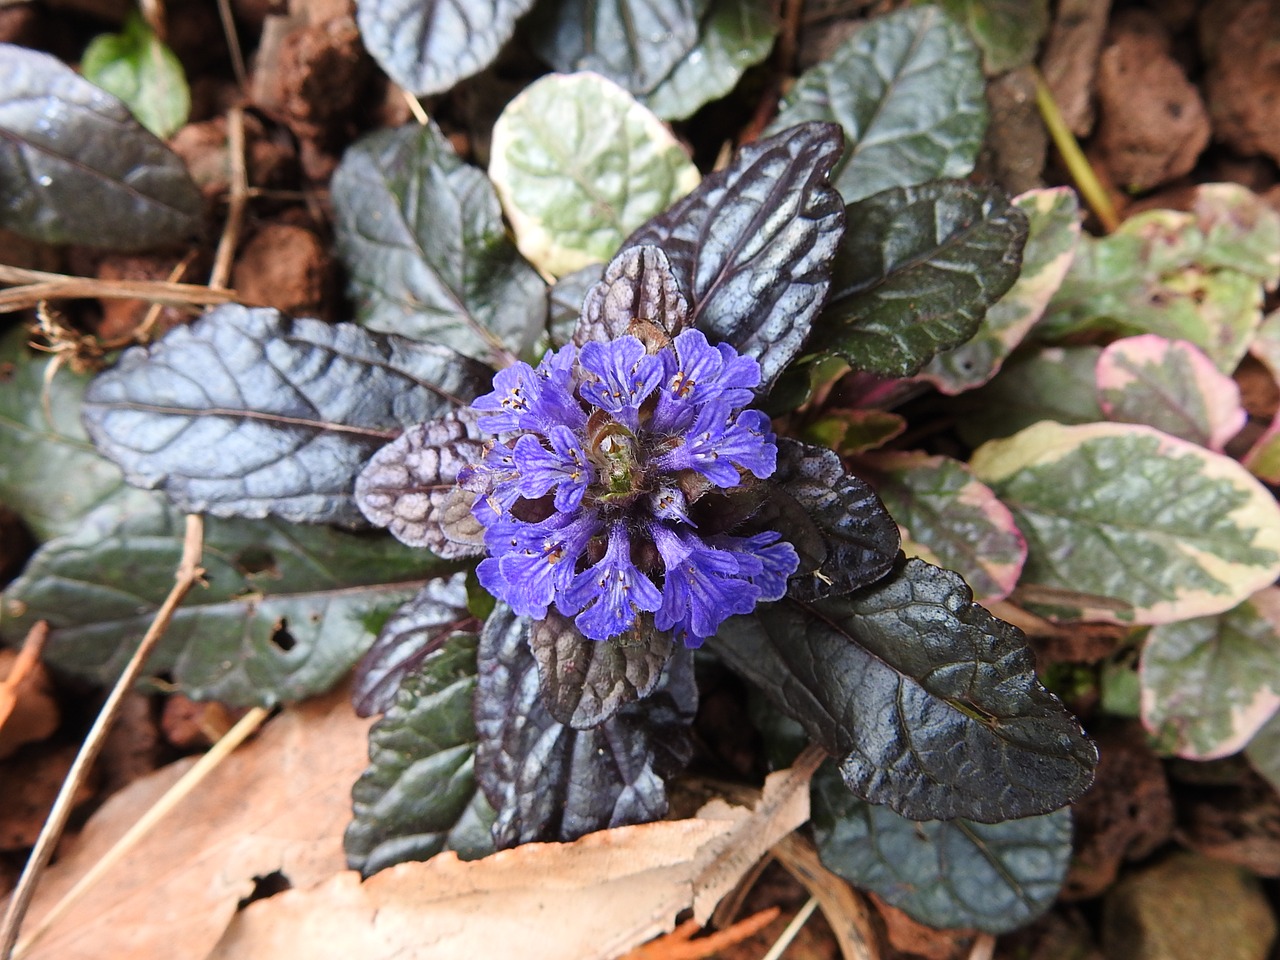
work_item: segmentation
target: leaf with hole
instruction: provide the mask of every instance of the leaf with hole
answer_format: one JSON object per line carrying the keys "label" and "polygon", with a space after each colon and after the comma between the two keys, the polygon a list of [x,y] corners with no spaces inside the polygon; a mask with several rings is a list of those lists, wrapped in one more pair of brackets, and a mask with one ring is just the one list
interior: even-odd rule
{"label": "leaf with hole", "polygon": [[919,822],[902,817],[890,809],[860,801],[846,790],[832,764],[825,764],[815,776],[811,788],[815,841],[824,864],[854,885],[869,890],[928,926],[947,929],[962,928],[1001,934],[1026,924],[1053,905],[1065,877],[1073,849],[1070,809],[990,825],[965,819]]}
{"label": "leaf with hole", "polygon": [[1033,327],[1062,281],[1074,257],[1081,230],[1078,199],[1073,189],[1063,187],[1029,191],[1013,199],[1012,204],[1028,218],[1028,233],[1018,278],[1005,294],[987,309],[975,335],[963,344],[941,352],[924,366],[919,375],[945,394],[954,395],[987,383],[998,373],[1006,359]]}
{"label": "leaf with hole", "polygon": [[450,577],[430,581],[410,600],[399,608],[382,626],[372,646],[361,660],[356,670],[352,694],[356,714],[367,716],[387,711],[396,700],[397,692],[405,678],[416,673],[424,659],[465,632],[474,632],[478,625],[468,609],[465,573],[459,572]]}
{"label": "leaf with hole", "polygon": [[138,13],[129,14],[119,34],[99,34],[86,48],[81,59],[80,69],[85,79],[120,98],[144,127],[161,139],[170,137],[187,122],[190,110],[190,94],[181,63],[170,49],[163,44]]}
{"label": "leaf with hole", "polygon": [[122,250],[144,249],[195,238],[202,229],[202,200],[181,159],[138,123],[119,100],[85,80],[51,55],[8,44],[0,44],[0,197],[0,226],[47,243],[76,243]]}
{"label": "leaf with hole", "polygon": [[387,75],[408,92],[418,96],[442,93],[459,81],[486,68],[514,33],[517,20],[533,6],[533,0],[500,0],[479,4],[464,0],[435,0],[427,4],[415,0],[357,0],[356,15],[363,44]]}
{"label": "leaf with hole", "polygon": [[872,462],[877,482],[877,492],[892,516],[906,531],[910,543],[904,544],[906,555],[920,555],[913,551],[918,544],[928,552],[924,559],[962,574],[980,603],[1006,598],[1018,582],[1028,549],[1009,509],[960,462],[941,456],[931,456],[918,452],[881,453]]}
{"label": "leaf with hole", "polygon": [[847,204],[891,188],[917,185],[934,179],[966,177],[973,169],[987,124],[985,82],[979,62],[979,51],[963,28],[934,6],[911,7],[873,20],[851,36],[833,55],[801,75],[766,132],[775,132],[805,121],[833,121],[843,128],[849,145],[832,178]]}
{"label": "leaf with hole", "polygon": [[86,390],[83,421],[97,449],[123,468],[130,484],[161,489],[181,510],[218,516],[277,517],[298,521],[364,525],[351,493],[356,474],[373,453],[410,426],[436,417],[472,399],[492,378],[488,369],[443,347],[370,332],[350,324],[326,324],[316,320],[287,320],[277,310],[228,305],[215,309],[189,327],[177,327],[157,344],[126,350],[115,367],[98,376]]}
{"label": "leaf with hole", "polygon": [[535,52],[562,74],[586,70],[601,75],[637,96],[649,92],[691,53],[699,37],[699,21],[708,7],[709,0],[554,0],[540,5],[532,18],[532,42]]}
{"label": "leaf with hole", "polygon": [[1022,583],[1078,595],[1054,604],[1049,612],[1062,617],[1154,624],[1223,613],[1280,576],[1280,510],[1273,496],[1235,461],[1144,426],[1124,424],[1062,425],[1043,421],[1007,439],[987,443],[972,456],[971,469],[1010,509],[1029,546]]}
{"label": "leaf with hole", "polygon": [[963,818],[990,823],[1047,813],[1074,801],[1090,786],[1098,754],[1075,720],[1036,679],[1033,655],[1020,631],[971,603],[971,592],[957,574],[909,559],[894,574],[854,595],[807,604],[786,600],[728,620],[710,644],[714,653],[762,692],[840,762],[840,773],[853,794],[915,820]]}
{"label": "leaf with hole", "polygon": [[426,860],[445,849],[455,851],[463,859],[477,859],[494,851],[490,831],[494,813],[475,783],[474,764],[476,737],[472,708],[476,684],[476,637],[455,634],[446,646],[426,654],[409,674],[403,676],[384,716],[372,727],[369,737],[369,766],[352,788],[353,818],[343,835],[348,864],[366,877],[400,862]]}
{"label": "leaf with hole", "polygon": [[497,196],[484,174],[461,161],[435,123],[381,131],[363,138],[347,150],[331,181],[336,249],[348,273],[348,286],[360,322],[371,329],[444,345],[478,359],[499,361],[527,350],[543,326],[546,315],[546,286],[507,237]]}
{"label": "leaf with hole", "polygon": [[1207,760],[1234,754],[1244,747],[1280,707],[1280,587],[1267,587],[1227,613],[1155,626],[1144,641],[1140,662],[1142,720],[1161,750],[1192,759]]}
{"label": "leaf with hole", "polygon": [[1248,416],[1241,405],[1239,388],[1231,377],[1220,372],[1201,350],[1186,341],[1173,341],[1152,334],[1115,340],[1102,351],[1096,370],[1100,406],[1109,420],[1147,425],[1218,452],[1243,428]]}
{"label": "leaf with hole", "polygon": [[730,94],[747,69],[763,61],[770,54],[778,29],[777,17],[767,0],[711,0],[700,22],[697,42],[693,49],[676,64],[657,86],[640,98],[659,117],[668,120],[687,119],[705,104]]}
{"label": "leaf with hole", "polygon": [[841,149],[839,130],[830,124],[804,124],[741,148],[726,169],[708,176],[699,188],[633,233],[624,246],[655,245],[665,252],[680,289],[689,303],[692,321],[712,342],[723,341],[761,362],[763,394],[799,352],[830,285],[830,262],[845,228],[840,198],[826,179]]}
{"label": "leaf with hole", "polygon": [[476,777],[497,814],[494,830],[495,845],[500,849],[532,841],[575,839],[594,830],[657,819],[665,814],[668,802],[665,779],[682,769],[692,752],[688,729],[696,708],[697,692],[693,682],[691,655],[686,652],[672,659],[663,683],[651,697],[622,708],[612,717],[590,730],[576,730],[555,721],[541,701],[538,672],[529,644],[531,622],[499,604],[482,631],[478,656],[480,678],[476,698],[476,726],[480,737],[476,760]]}
{"label": "leaf with hole", "polygon": [[978,187],[956,181],[940,181],[915,187],[893,189],[848,206],[847,229],[834,265],[831,297],[815,324],[810,350],[843,356],[854,368],[888,376],[911,376],[939,351],[957,346],[973,336],[988,308],[1006,294],[1018,277],[1028,227],[1027,218],[999,189]]}
{"label": "leaf with hole", "polygon": [[[147,666],[153,677],[167,673],[187,696],[239,704],[269,704],[303,699],[330,688],[352,668],[386,620],[427,581],[449,570],[442,562],[382,535],[349,533],[325,527],[299,527],[277,521],[222,521],[206,520],[202,565],[208,586],[195,589],[179,609]],[[183,520],[176,512],[154,501],[149,508],[123,517],[112,506],[87,517],[75,533],[49,541],[35,554],[23,574],[4,591],[0,615],[0,635],[15,643],[36,620],[48,619],[53,629],[45,656],[51,666],[101,685],[110,685],[123,667],[171,588],[182,550]]]}
{"label": "leaf with hole", "polygon": [[626,235],[694,188],[700,180],[688,156],[661,121],[623,89],[598,74],[549,75],[533,83],[508,104],[494,126],[488,172],[501,197],[521,252],[538,268],[556,277],[614,256]]}

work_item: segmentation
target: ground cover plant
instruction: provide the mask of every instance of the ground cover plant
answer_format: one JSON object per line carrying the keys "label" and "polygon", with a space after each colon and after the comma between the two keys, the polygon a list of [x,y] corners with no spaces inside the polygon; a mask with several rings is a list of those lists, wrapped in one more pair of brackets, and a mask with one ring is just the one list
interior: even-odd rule
{"label": "ground cover plant", "polygon": [[[367,726],[368,765],[353,783],[341,858],[354,874],[257,865],[260,904],[224,897],[192,955],[232,956],[303,947],[318,955],[424,950],[410,926],[374,948],[373,916],[424,916],[396,878],[439,876],[442,889],[504,890],[503,866],[632,842],[632,855],[745,860],[652,917],[547,934],[546,956],[619,955],[693,908],[698,925],[766,848],[811,885],[845,956],[911,955],[903,929],[954,929],[928,949],[978,954],[1063,901],[1096,896],[1165,841],[1138,800],[1118,834],[1092,783],[1116,792],[1117,765],[1177,757],[1271,797],[1280,688],[1275,658],[1280,537],[1274,431],[1240,388],[1274,392],[1276,321],[1263,308],[1280,275],[1280,218],[1257,194],[1234,182],[1189,187],[1182,210],[1154,208],[1117,223],[1104,197],[1091,234],[1076,192],[1016,172],[1028,145],[1001,133],[1000,85],[1027,74],[1050,21],[1045,5],[899,4],[835,32],[792,81],[800,6],[747,2],[404,4],[367,0],[351,11],[303,8],[259,31],[254,83],[223,120],[189,124],[183,65],[138,15],[84,51],[81,75],[48,52],[6,43],[0,62],[0,224],[44,250],[175,251],[118,260],[95,282],[15,265],[2,267],[7,309],[37,308],[5,334],[0,480],[12,570],[0,604],[0,636],[15,646],[41,635],[42,661],[66,682],[109,685],[144,662],[151,689],[252,714],[329,695],[351,674],[350,706],[313,707],[310,723]],[[772,770],[751,826],[677,843],[655,822],[697,811],[688,794],[724,778],[755,783]],[[1126,956],[1146,916],[1117,894],[1102,921],[1058,909],[1010,952],[1101,932],[1109,956]],[[101,949],[103,932],[87,923],[61,949]],[[480,921],[452,949],[505,943]],[[1133,191],[1167,179],[1132,164],[1123,175]],[[1235,876],[1244,908],[1257,909],[1256,881]],[[844,883],[877,897],[872,923]],[[1274,921],[1265,906],[1257,927],[1263,957]],[[702,808],[685,830],[729,821]],[[1228,857],[1270,876],[1253,849]],[[206,254],[209,285],[183,282]],[[386,898],[366,917],[348,897]],[[104,296],[101,313],[68,298]],[[130,284],[137,263],[161,273]]]}

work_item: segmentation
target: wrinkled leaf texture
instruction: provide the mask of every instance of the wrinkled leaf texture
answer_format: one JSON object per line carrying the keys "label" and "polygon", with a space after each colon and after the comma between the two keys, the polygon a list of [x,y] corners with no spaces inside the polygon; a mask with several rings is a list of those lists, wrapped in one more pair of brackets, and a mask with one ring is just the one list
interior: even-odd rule
{"label": "wrinkled leaf texture", "polygon": [[[357,662],[380,625],[431,578],[449,570],[442,562],[382,535],[355,534],[321,526],[296,526],[272,519],[255,521],[206,520],[202,563],[208,585],[193,591],[177,611],[147,668],[155,674],[171,673],[173,683],[194,699],[216,699],[235,704],[272,704],[303,699],[329,689]],[[4,593],[0,634],[16,644],[35,621],[45,618],[53,627],[45,657],[52,666],[101,685],[110,685],[128,660],[172,585],[182,551],[183,520],[154,494],[148,507],[123,516],[113,503],[88,516],[75,533],[47,542]]]}
{"label": "wrinkled leaf texture", "polygon": [[190,326],[176,328],[157,344],[125,351],[117,366],[98,376],[86,390],[83,421],[97,449],[122,467],[130,484],[163,490],[175,505],[187,512],[256,518],[270,515],[293,521],[364,525],[351,493],[355,475],[373,453],[407,427],[434,418],[473,398],[492,377],[487,368],[444,347],[369,332],[352,324],[331,325],[308,319],[289,320],[273,309],[221,305]]}
{"label": "wrinkled leaf texture", "polygon": [[840,124],[850,143],[833,174],[833,182],[848,204],[890,188],[917,185],[933,179],[963,177],[972,171],[987,124],[985,84],[979,61],[979,51],[964,29],[934,6],[914,6],[871,21],[851,37],[833,55],[805,73],[796,84],[766,133],[807,121],[828,121]]}
{"label": "wrinkled leaf texture", "polygon": [[824,864],[856,886],[870,890],[919,921],[935,928],[972,928],[1000,934],[1028,923],[1054,903],[1065,876],[1072,852],[1070,808],[996,824],[985,824],[963,819],[919,822],[900,816],[887,807],[868,804],[847,792],[832,764],[826,764],[816,773],[811,789],[815,842]]}
{"label": "wrinkled leaf texture", "polygon": [[848,227],[835,262],[830,300],[816,323],[811,349],[839,354],[855,368],[889,376],[908,376],[917,372],[935,353],[961,344],[973,336],[988,308],[1017,281],[1028,228],[1027,218],[998,188],[974,186],[960,181],[939,181],[915,187],[896,188],[850,205],[846,211]]}
{"label": "wrinkled leaf texture", "polygon": [[0,225],[47,243],[76,243],[122,250],[145,249],[196,237],[202,228],[202,200],[181,159],[138,123],[119,100],[81,78],[75,71],[48,54],[0,43],[0,199]]}
{"label": "wrinkled leaf texture", "polygon": [[556,722],[542,703],[537,669],[529,644],[530,622],[500,603],[482,630],[478,655],[479,683],[476,696],[476,727],[480,738],[476,759],[476,777],[497,814],[494,830],[495,845],[501,849],[532,841],[568,841],[599,829],[656,820],[668,811],[665,779],[683,768],[692,750],[688,730],[697,704],[690,654],[673,657],[665,683],[650,697],[624,707],[610,719],[589,730],[575,730]]}
{"label": "wrinkled leaf texture", "polygon": [[490,0],[481,4],[470,0],[357,0],[357,21],[365,47],[387,74],[400,86],[414,95],[424,96],[449,90],[457,81],[481,71],[489,65],[515,30],[516,21],[533,6],[533,0]]}
{"label": "wrinkled leaf texture", "polygon": [[555,720],[575,729],[590,729],[606,721],[625,705],[649,695],[657,686],[673,650],[671,633],[654,630],[650,621],[641,620],[628,632],[604,642],[590,640],[582,635],[570,619],[549,608],[547,617],[532,624],[530,646],[538,667],[542,702]]}
{"label": "wrinkled leaf texture", "polygon": [[536,52],[559,72],[590,71],[601,74],[638,96],[650,91],[682,61],[699,40],[699,21],[708,7],[709,0],[555,0],[541,5],[535,14],[532,41]]}
{"label": "wrinkled leaf texture", "polygon": [[[869,484],[848,472],[837,453],[783,437],[778,440],[778,466],[771,480],[802,507],[816,528],[825,550],[816,567],[810,570],[803,567],[789,580],[788,595],[797,600],[811,600],[848,593],[875,582],[889,572],[898,556],[900,543],[899,529]],[[786,537],[795,530],[797,524],[784,523],[777,527]]]}
{"label": "wrinkled leaf texture", "polygon": [[362,139],[346,151],[331,183],[336,249],[347,269],[349,289],[361,323],[371,329],[447,346],[481,360],[500,360],[527,349],[546,319],[546,286],[507,237],[497,196],[485,174],[461,161],[435,123],[380,131]]}
{"label": "wrinkled leaf texture", "polygon": [[367,876],[400,862],[426,860],[445,849],[456,851],[462,859],[476,859],[494,851],[490,834],[493,811],[476,785],[473,766],[476,743],[472,706],[476,684],[476,636],[456,635],[445,646],[424,656],[415,672],[404,676],[385,714],[369,731],[369,767],[352,787],[353,817],[343,836],[349,866]]}
{"label": "wrinkled leaf texture", "polygon": [[436,650],[450,643],[452,638],[477,626],[467,607],[466,573],[460,572],[450,577],[430,581],[413,598],[398,609],[383,625],[373,645],[359,663],[354,678],[352,696],[357,716],[368,716],[385,712],[396,700],[397,692],[405,678],[417,672],[424,660]]}
{"label": "wrinkled leaf texture", "polygon": [[1076,799],[1090,785],[1098,753],[1077,722],[1036,679],[1033,656],[1021,632],[971,603],[971,592],[959,576],[917,560],[908,560],[894,575],[855,595],[807,604],[786,600],[728,620],[711,643],[715,653],[737,672],[756,684],[778,708],[799,722],[809,735],[840,761],[841,774],[853,794],[915,820],[963,818],[990,823],[1050,812]]}
{"label": "wrinkled leaf texture", "polygon": [[607,342],[633,332],[632,324],[636,321],[652,324],[668,337],[674,337],[687,325],[689,309],[665,253],[659,247],[643,245],[624,248],[605,268],[602,278],[586,292],[578,321],[571,337],[578,347],[593,340]]}
{"label": "wrinkled leaf texture", "polygon": [[635,232],[622,246],[656,245],[665,252],[680,289],[689,303],[691,321],[713,341],[725,341],[761,362],[762,371],[761,393],[767,391],[788,363],[798,354],[826,297],[830,281],[830,263],[844,230],[844,215],[839,196],[828,182],[828,175],[842,148],[840,129],[830,124],[805,123],[742,148],[727,168],[707,177],[698,188]]}

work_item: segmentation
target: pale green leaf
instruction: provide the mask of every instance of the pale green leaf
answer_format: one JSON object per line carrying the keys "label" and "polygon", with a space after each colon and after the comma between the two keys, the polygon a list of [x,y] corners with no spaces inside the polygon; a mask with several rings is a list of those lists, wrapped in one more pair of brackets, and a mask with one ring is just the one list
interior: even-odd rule
{"label": "pale green leaf", "polygon": [[594,73],[548,75],[527,88],[508,105],[494,127],[489,174],[498,190],[522,254],[543,271],[557,277],[610,257],[631,232],[694,188],[701,179],[686,153],[658,118],[617,85]]}
{"label": "pale green leaf", "polygon": [[1097,376],[1100,405],[1109,420],[1145,424],[1219,452],[1243,427],[1248,416],[1241,405],[1239,388],[1231,377],[1219,371],[1200,349],[1185,341],[1171,341],[1155,335],[1143,335],[1114,341],[1103,352],[1098,361]]}
{"label": "pale green leaf", "polygon": [[1269,587],[1223,615],[1193,619],[1154,627],[1146,638],[1140,664],[1142,721],[1156,738],[1158,748],[1192,759],[1205,760],[1234,754],[1247,744],[1280,706],[1280,588]]}
{"label": "pale green leaf", "polygon": [[1049,24],[1048,0],[938,0],[940,6],[960,22],[964,23],[982,51],[986,73],[993,76],[1031,63]]}
{"label": "pale green leaf", "polygon": [[1026,558],[1027,546],[1008,508],[997,499],[989,488],[975,479],[965,465],[943,456],[930,456],[917,452],[884,453],[873,459],[877,492],[893,517],[905,530],[911,544],[904,544],[904,552],[911,557],[913,544],[919,544],[928,550],[927,560],[962,574],[972,589],[976,602],[987,603],[1007,597],[1016,584]]}
{"label": "pale green leaf", "polygon": [[1280,510],[1271,494],[1235,461],[1145,426],[1122,424],[1065,425],[1044,421],[1006,439],[987,443],[974,453],[970,467],[1010,508],[1029,545],[1023,583],[1063,594],[1052,613],[1062,616],[1153,624],[1222,613],[1275,580],[1280,571]]}
{"label": "pale green leaf", "polygon": [[81,72],[86,79],[121,99],[143,126],[160,138],[170,137],[186,123],[190,112],[190,93],[180,61],[136,13],[131,13],[119,34],[101,34],[89,43],[82,57]]}

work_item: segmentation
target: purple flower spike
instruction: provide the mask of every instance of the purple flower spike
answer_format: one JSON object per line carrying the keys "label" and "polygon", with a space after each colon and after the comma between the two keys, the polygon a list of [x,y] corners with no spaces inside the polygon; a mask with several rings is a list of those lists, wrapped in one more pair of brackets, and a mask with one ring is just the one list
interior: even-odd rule
{"label": "purple flower spike", "polygon": [[657,357],[648,354],[641,340],[631,336],[625,336],[609,343],[589,342],[583,346],[580,357],[581,366],[591,379],[584,380],[579,389],[579,394],[586,401],[613,415],[632,430],[638,426],[638,407],[657,386],[662,377],[662,361]]}
{"label": "purple flower spike", "polygon": [[459,477],[462,487],[477,494],[471,512],[485,529],[484,543],[491,556],[476,569],[482,585],[520,615],[543,619],[552,604],[588,638],[605,641],[642,626],[676,633],[688,646],[698,646],[729,616],[750,611],[759,600],[780,598],[798,564],[797,552],[774,531],[741,538],[718,528],[716,511],[700,512],[698,500],[713,489],[738,487],[746,472],[765,479],[776,469],[777,447],[768,416],[745,408],[760,377],[758,364],[726,344],[712,345],[697,330],[686,330],[651,353],[640,339],[629,335],[547,353],[536,368],[519,363],[495,376],[494,390],[475,402],[482,428],[497,434],[481,461]]}
{"label": "purple flower spike", "polygon": [[578,575],[564,596],[561,612],[567,615],[582,608],[574,620],[582,634],[590,639],[604,640],[630,629],[640,611],[656,611],[662,603],[662,595],[648,578],[632,563],[630,539],[623,523],[617,522],[610,529],[607,549],[601,560]]}

